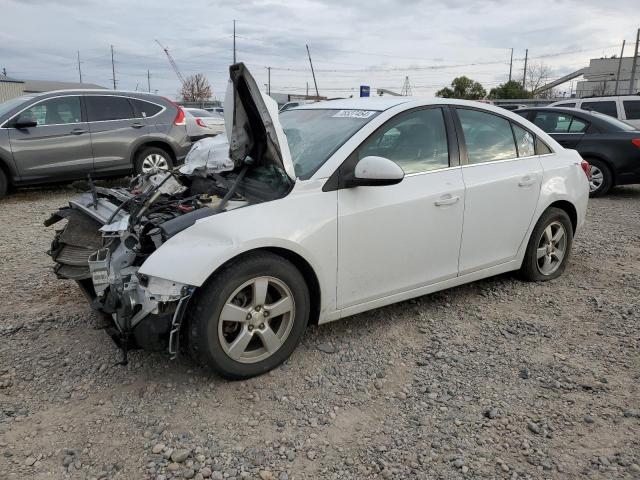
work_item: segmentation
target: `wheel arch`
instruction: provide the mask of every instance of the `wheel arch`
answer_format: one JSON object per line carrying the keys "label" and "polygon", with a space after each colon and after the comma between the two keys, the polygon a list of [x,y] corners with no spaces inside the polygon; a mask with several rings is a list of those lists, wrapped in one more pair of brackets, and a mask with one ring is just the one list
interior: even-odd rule
{"label": "wheel arch", "polygon": [[177,157],[175,152],[173,148],[169,142],[163,140],[155,139],[149,139],[143,141],[132,149],[132,152],[130,158],[131,164],[135,169],[135,162],[138,155],[142,150],[146,148],[153,147],[159,148],[163,150],[169,154],[175,167],[177,161]]}
{"label": "wheel arch", "polygon": [[303,276],[309,290],[310,298],[310,311],[309,324],[318,324],[322,304],[320,283],[317,274],[309,262],[299,254],[286,248],[271,246],[266,246],[247,250],[227,260],[215,269],[209,276],[203,284],[204,285],[212,279],[217,273],[230,264],[238,261],[252,254],[259,252],[269,252],[277,255],[287,260],[295,266]]}
{"label": "wheel arch", "polygon": [[600,154],[595,153],[585,153],[580,155],[585,161],[589,162],[590,159],[594,159],[603,162],[608,168],[612,176],[612,187],[617,184],[617,177],[616,170],[614,166],[613,162],[606,157]]}
{"label": "wheel arch", "polygon": [[578,221],[578,215],[576,207],[572,203],[567,200],[558,200],[551,203],[542,213],[540,217],[547,211],[551,208],[557,208],[562,210],[566,212],[570,219],[572,226],[573,231],[575,235],[577,227]]}

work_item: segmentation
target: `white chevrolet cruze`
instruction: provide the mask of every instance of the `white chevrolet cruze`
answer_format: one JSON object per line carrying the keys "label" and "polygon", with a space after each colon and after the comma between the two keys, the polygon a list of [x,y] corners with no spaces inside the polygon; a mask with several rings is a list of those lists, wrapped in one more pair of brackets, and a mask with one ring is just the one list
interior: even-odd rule
{"label": "white chevrolet cruze", "polygon": [[[225,107],[228,143],[207,152],[204,162],[175,173],[169,182],[145,183],[128,192],[86,194],[71,204],[71,211],[83,211],[101,225],[102,247],[90,259],[85,278],[75,269],[76,279],[97,297],[97,306],[113,320],[120,336],[133,336],[141,342],[153,332],[169,333],[168,349],[175,352],[178,336],[203,363],[229,378],[247,378],[271,370],[291,355],[309,323],[325,323],[390,304],[516,269],[526,281],[550,280],[560,275],[566,267],[574,236],[584,222],[589,190],[586,165],[575,151],[564,149],[540,129],[513,113],[481,103],[444,99],[419,99],[404,97],[336,100],[304,105],[279,114],[271,99],[263,96],[242,64],[231,66],[231,79]],[[208,187],[214,202],[188,203],[202,195],[193,185],[202,181],[213,182],[220,190]],[[145,227],[152,213],[162,208],[166,219]],[[57,258],[59,275],[70,279],[65,263]],[[181,211],[170,217],[168,208],[179,203]],[[70,248],[58,237],[58,248]],[[129,252],[124,264],[122,248]]]}

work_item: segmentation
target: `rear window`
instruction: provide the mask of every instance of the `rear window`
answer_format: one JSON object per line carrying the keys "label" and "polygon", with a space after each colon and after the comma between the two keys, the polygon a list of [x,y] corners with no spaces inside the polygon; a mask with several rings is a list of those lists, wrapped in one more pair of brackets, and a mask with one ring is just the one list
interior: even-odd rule
{"label": "rear window", "polygon": [[591,111],[594,111],[617,118],[617,110],[615,101],[590,101],[586,102],[582,102],[580,109]]}
{"label": "rear window", "polygon": [[143,100],[135,99],[129,99],[133,105],[135,110],[136,118],[146,118],[151,117],[157,114],[164,108],[159,105],[149,102]]}
{"label": "rear window", "polygon": [[89,122],[128,119],[135,119],[133,109],[127,98],[114,96],[87,96],[86,101],[87,113]]}
{"label": "rear window", "polygon": [[623,105],[626,119],[633,120],[640,119],[640,100],[624,100]]}

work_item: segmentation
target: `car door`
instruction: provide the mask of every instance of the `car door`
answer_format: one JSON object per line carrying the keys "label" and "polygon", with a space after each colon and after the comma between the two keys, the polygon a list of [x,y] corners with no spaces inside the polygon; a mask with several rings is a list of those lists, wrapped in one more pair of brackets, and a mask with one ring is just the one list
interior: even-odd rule
{"label": "car door", "polygon": [[132,145],[139,137],[148,133],[148,127],[144,118],[137,118],[132,105],[128,98],[114,95],[97,95],[86,95],[85,100],[93,150],[95,173],[101,175],[130,171],[132,167],[131,150]]}
{"label": "car door", "polygon": [[504,263],[514,259],[532,221],[537,205],[542,179],[542,168],[534,147],[535,143],[534,136],[519,125],[499,115],[474,109],[456,108],[459,130],[459,136],[462,140],[461,157],[463,181],[466,187],[462,241],[460,252],[459,274],[462,275]]}
{"label": "car door", "polygon": [[381,156],[396,162],[406,172],[403,181],[396,185],[343,188],[338,191],[338,280],[337,297],[340,309],[457,276],[464,198],[464,189],[452,123],[448,130],[446,124],[449,113],[441,108],[424,108],[397,115],[372,134],[349,158],[341,168],[352,172],[359,160],[367,156]]}
{"label": "car door", "polygon": [[587,121],[569,114],[561,112],[555,112],[540,110],[532,111],[533,115],[531,121],[552,137],[565,148],[576,149],[590,125]]}
{"label": "car door", "polygon": [[[93,158],[88,127],[82,116],[81,96],[76,95],[47,98],[30,106],[8,122],[10,144],[15,164],[22,181],[28,183],[80,178],[93,171]],[[26,128],[15,128],[15,121],[19,118],[27,118],[37,121],[37,126]]]}

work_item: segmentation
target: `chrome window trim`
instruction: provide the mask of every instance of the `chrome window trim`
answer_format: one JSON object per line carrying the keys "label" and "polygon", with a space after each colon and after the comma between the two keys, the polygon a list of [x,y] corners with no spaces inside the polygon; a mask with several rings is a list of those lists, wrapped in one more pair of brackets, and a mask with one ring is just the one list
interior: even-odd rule
{"label": "chrome window trim", "polygon": [[[107,120],[91,121],[87,119],[87,123],[91,124],[94,123],[101,123],[119,121],[139,120],[140,118],[145,119],[151,119],[163,113],[168,109],[164,106],[147,100],[140,99],[140,98],[117,94],[113,95],[97,94],[92,93],[83,95],[85,98],[90,97],[115,97],[126,98],[132,100],[138,100],[146,102],[161,107],[160,111],[154,115],[149,117],[144,117],[136,118],[138,117]],[[132,106],[133,109],[135,114],[135,108]],[[88,111],[87,116],[88,118]]]}
{"label": "chrome window trim", "polygon": [[534,158],[538,158],[544,156],[553,155],[557,153],[552,151],[552,153],[540,155],[536,155],[521,157],[515,157],[506,159],[498,160],[463,165],[461,166],[462,168],[471,167],[475,167],[489,164],[493,164],[509,162]]}
{"label": "chrome window trim", "polygon": [[[6,124],[18,116],[25,111],[41,103],[49,100],[58,98],[77,97],[81,97],[81,94],[68,94],[66,95],[60,95],[44,98],[34,103],[29,105],[16,113],[4,122],[0,128],[1,129],[10,129],[9,127],[5,127]],[[74,123],[53,124],[41,125],[40,127],[52,126],[71,125],[76,125],[88,123],[89,122],[72,122]]]}
{"label": "chrome window trim", "polygon": [[461,168],[461,165],[457,165],[455,166],[451,166],[435,169],[422,172],[417,172],[406,174],[405,174],[404,178],[418,176],[434,173],[442,172],[443,171],[457,169]]}
{"label": "chrome window trim", "polygon": [[[140,117],[144,119],[151,119],[163,113],[167,110],[167,107],[157,103],[148,100],[130,96],[117,94],[110,95],[89,93],[89,94],[76,93],[74,94],[58,95],[44,98],[35,102],[20,110],[0,125],[0,129],[11,129],[5,125],[25,111],[41,103],[52,99],[72,97],[88,97],[92,96],[111,97],[118,97],[143,101],[161,107],[160,111],[154,115],[149,117]],[[58,124],[39,125],[39,127],[69,125],[73,125],[108,122],[114,121],[133,120],[139,120],[140,118],[132,117],[134,118],[119,119],[113,120],[89,121],[68,123]]]}

